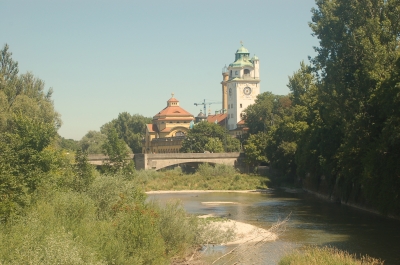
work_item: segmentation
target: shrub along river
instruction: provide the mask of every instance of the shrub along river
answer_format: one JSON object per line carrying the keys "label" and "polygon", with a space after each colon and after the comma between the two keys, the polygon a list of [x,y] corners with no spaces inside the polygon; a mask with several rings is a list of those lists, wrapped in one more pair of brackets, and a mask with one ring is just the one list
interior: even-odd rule
{"label": "shrub along river", "polygon": [[[312,195],[302,192],[279,190],[272,189],[265,193],[212,192],[208,193],[197,192],[150,194],[148,199],[155,199],[164,202],[175,199],[181,200],[187,212],[198,215],[211,214],[251,224],[261,228],[268,229],[273,225],[289,216],[289,220],[286,224],[286,230],[280,234],[276,241],[264,243],[257,248],[257,254],[251,263],[262,264],[277,264],[280,258],[286,253],[305,245],[333,246],[351,253],[366,255],[385,260],[385,264],[400,264],[400,221],[387,218],[343,205],[332,203],[319,199]],[[227,252],[233,248],[232,246],[227,247],[215,246],[209,248],[204,255],[210,260]],[[208,204],[203,202],[234,202],[230,204],[216,203]]]}

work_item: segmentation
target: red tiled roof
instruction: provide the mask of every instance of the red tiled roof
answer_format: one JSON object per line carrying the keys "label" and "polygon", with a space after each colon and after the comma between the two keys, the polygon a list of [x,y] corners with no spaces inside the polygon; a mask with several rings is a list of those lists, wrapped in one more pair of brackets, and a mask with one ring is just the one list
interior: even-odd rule
{"label": "red tiled roof", "polygon": [[179,106],[169,106],[160,111],[159,113],[154,116],[154,118],[162,116],[189,116],[193,117],[194,116]]}
{"label": "red tiled roof", "polygon": [[160,132],[170,132],[172,128],[167,127],[165,128]]}
{"label": "red tiled roof", "polygon": [[172,97],[172,98],[169,99],[168,102],[179,102],[177,99]]}
{"label": "red tiled roof", "polygon": [[149,132],[154,132],[158,130],[157,125],[155,124],[146,124],[147,128]]}
{"label": "red tiled roof", "polygon": [[245,123],[245,121],[243,120],[241,120],[236,124],[240,125],[244,125]]}
{"label": "red tiled roof", "polygon": [[214,115],[208,115],[207,120],[210,123],[215,123],[216,120],[219,124],[220,123],[226,119],[227,115],[228,114],[218,114]]}
{"label": "red tiled roof", "polygon": [[195,119],[192,117],[164,117],[166,118],[161,118],[155,119],[158,121],[190,121]]}

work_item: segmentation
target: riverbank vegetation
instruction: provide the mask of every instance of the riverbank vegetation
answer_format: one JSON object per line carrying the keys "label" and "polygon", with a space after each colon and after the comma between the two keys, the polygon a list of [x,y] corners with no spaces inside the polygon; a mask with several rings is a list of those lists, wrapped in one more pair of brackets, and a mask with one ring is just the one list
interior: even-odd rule
{"label": "riverbank vegetation", "polygon": [[[63,142],[72,149],[60,148],[60,137],[56,134],[61,122],[51,99],[51,90],[45,91],[44,82],[30,74],[18,74],[18,63],[13,61],[7,45],[0,52],[0,180],[0,264],[168,264],[172,258],[184,256],[202,243],[207,243],[210,235],[217,235],[216,231],[209,233],[205,240],[206,223],[186,213],[180,204],[172,203],[161,207],[153,202],[146,202],[146,196],[139,184],[128,177],[141,174],[135,172],[130,163],[121,162],[121,155],[126,154],[126,144],[120,141],[115,130],[111,128],[110,132],[104,140],[103,149],[108,152],[110,161],[106,165],[106,174],[100,174],[87,162],[87,154],[79,150],[72,152],[74,143]],[[219,237],[211,240],[218,242]]]}
{"label": "riverbank vegetation", "polygon": [[324,1],[316,0],[316,7],[312,9],[312,20],[309,24],[314,36],[319,39],[319,46],[315,47],[316,56],[310,59],[310,64],[302,62],[299,70],[289,77],[288,87],[291,93],[285,96],[278,96],[268,92],[258,95],[256,102],[245,110],[245,117],[250,136],[244,145],[249,164],[268,163],[291,180],[312,190],[332,196],[332,199],[379,210],[384,214],[400,215],[400,117],[400,48],[399,44],[400,28],[399,18],[400,10],[400,0],[378,1],[373,0],[359,1],[346,1],[342,0]]}
{"label": "riverbank vegetation", "polygon": [[185,174],[180,167],[174,169],[161,172],[153,171],[137,171],[132,176],[132,180],[145,191],[168,190],[249,190],[264,189],[268,188],[269,179],[267,177],[256,175],[241,174],[232,167],[224,165],[215,165],[201,164],[194,174]]}
{"label": "riverbank vegetation", "polygon": [[176,202],[168,203],[162,207],[152,202],[145,203],[146,195],[133,182],[126,180],[120,176],[97,176],[85,190],[80,192],[65,188],[42,188],[35,196],[35,201],[18,214],[8,218],[6,222],[0,223],[0,264],[168,264],[172,258],[184,256],[202,244],[210,242],[217,243],[225,238],[222,234],[217,231],[207,232],[207,223],[194,216],[188,215],[180,204]]}
{"label": "riverbank vegetation", "polygon": [[344,251],[339,250],[335,248],[327,247],[321,247],[311,246],[287,255],[279,261],[279,265],[344,265],[342,264],[351,265],[382,265],[385,263],[383,261],[367,256],[357,257],[348,253]]}

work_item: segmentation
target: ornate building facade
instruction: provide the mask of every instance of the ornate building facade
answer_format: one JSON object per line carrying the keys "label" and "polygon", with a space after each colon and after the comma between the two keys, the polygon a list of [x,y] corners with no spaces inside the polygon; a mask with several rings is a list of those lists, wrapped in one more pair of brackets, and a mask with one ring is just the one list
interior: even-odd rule
{"label": "ornate building facade", "polygon": [[162,110],[155,115],[151,124],[147,124],[146,129],[145,137],[143,141],[142,153],[178,153],[186,134],[194,120],[194,116],[179,106],[179,102],[172,93],[172,97],[167,102],[167,107]]}

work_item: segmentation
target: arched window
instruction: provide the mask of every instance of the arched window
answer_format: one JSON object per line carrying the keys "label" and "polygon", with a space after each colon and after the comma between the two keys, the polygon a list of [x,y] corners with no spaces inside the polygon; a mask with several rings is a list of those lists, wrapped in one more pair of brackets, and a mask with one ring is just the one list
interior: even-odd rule
{"label": "arched window", "polygon": [[179,132],[176,132],[175,136],[178,136],[176,137],[181,136],[185,136],[185,133],[181,131],[177,131]]}
{"label": "arched window", "polygon": [[250,70],[248,69],[244,69],[244,73],[245,75],[249,75],[250,74]]}

